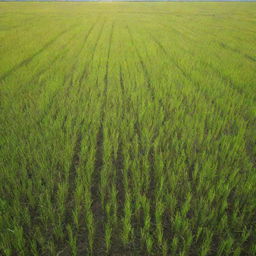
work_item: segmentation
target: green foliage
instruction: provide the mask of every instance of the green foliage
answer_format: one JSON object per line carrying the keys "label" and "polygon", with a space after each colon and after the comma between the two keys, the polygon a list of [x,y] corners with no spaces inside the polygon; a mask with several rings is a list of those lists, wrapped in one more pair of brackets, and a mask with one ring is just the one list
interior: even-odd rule
{"label": "green foliage", "polygon": [[145,3],[1,3],[0,8],[0,221],[0,255],[9,256],[115,255],[214,256],[233,256],[256,255],[255,215],[256,209],[256,75],[255,3]]}

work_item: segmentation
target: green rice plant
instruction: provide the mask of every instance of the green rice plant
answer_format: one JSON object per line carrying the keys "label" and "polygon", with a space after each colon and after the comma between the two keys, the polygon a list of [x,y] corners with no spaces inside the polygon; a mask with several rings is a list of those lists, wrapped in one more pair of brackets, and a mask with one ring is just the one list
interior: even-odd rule
{"label": "green rice plant", "polygon": [[76,237],[73,232],[72,229],[72,228],[69,224],[66,228],[68,233],[69,245],[71,249],[72,256],[76,256],[77,254],[77,242]]}
{"label": "green rice plant", "polygon": [[15,256],[26,255],[127,255],[237,255],[256,255],[255,218],[256,177],[255,166],[256,141],[255,54],[255,3],[130,3],[126,2],[100,3],[2,3],[0,5],[0,159],[0,255]]}
{"label": "green rice plant", "polygon": [[31,242],[31,249],[32,255],[37,256],[39,256],[38,248],[37,244],[35,240],[34,240],[32,241]]}
{"label": "green rice plant", "polygon": [[111,224],[107,224],[107,226],[105,228],[105,240],[106,248],[106,252],[109,253],[111,247],[111,243],[112,229]]}
{"label": "green rice plant", "polygon": [[164,244],[164,238],[163,229],[162,220],[165,208],[165,206],[161,201],[157,201],[156,203],[155,214],[156,227],[157,239],[158,244],[161,248]]}
{"label": "green rice plant", "polygon": [[209,254],[211,246],[212,238],[213,235],[211,231],[207,229],[206,229],[204,233],[205,233],[205,235],[202,240],[201,252],[200,253],[201,256],[205,256],[205,255]]}
{"label": "green rice plant", "polygon": [[228,255],[230,254],[232,250],[233,242],[234,240],[230,237],[222,241],[218,250],[218,255],[220,255],[224,254]]}
{"label": "green rice plant", "polygon": [[25,247],[24,232],[22,227],[16,226],[15,225],[13,232],[13,234],[15,242],[15,247],[17,248],[17,252],[21,255],[25,255]]}
{"label": "green rice plant", "polygon": [[94,224],[93,221],[94,221],[92,213],[89,211],[90,212],[86,213],[86,223],[88,231],[88,235],[89,247],[91,253],[93,249],[94,236],[95,232]]}
{"label": "green rice plant", "polygon": [[178,247],[179,241],[179,239],[175,236],[174,236],[171,243],[171,252],[173,255],[177,254]]}
{"label": "green rice plant", "polygon": [[130,242],[130,238],[131,240],[133,234],[133,230],[131,222],[132,212],[131,206],[131,202],[130,195],[127,193],[126,192],[125,199],[124,214],[123,223],[122,240],[125,245],[126,245]]}
{"label": "green rice plant", "polygon": [[151,253],[153,246],[153,241],[150,234],[151,227],[151,223],[150,208],[149,203],[146,197],[142,197],[142,200],[141,200],[143,212],[144,218],[143,217],[144,221],[143,226],[141,229],[141,236],[142,240],[146,245],[146,249],[149,254]]}

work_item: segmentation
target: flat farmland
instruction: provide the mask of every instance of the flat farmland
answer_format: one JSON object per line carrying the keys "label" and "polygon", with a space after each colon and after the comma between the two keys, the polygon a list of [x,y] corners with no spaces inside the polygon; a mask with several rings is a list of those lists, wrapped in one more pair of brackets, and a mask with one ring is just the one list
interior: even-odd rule
{"label": "flat farmland", "polygon": [[197,256],[256,255],[256,3],[109,3],[36,2],[32,3],[0,3],[0,254],[6,256],[71,256],[90,255]]}

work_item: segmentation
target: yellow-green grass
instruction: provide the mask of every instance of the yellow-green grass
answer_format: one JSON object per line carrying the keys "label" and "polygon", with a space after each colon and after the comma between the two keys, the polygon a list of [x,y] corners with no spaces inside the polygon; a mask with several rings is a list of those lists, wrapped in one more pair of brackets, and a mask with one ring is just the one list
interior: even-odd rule
{"label": "yellow-green grass", "polygon": [[178,255],[182,256],[231,255],[256,255],[256,247],[256,54],[256,3],[47,3],[0,3],[0,232],[0,254],[24,256],[105,255]]}

